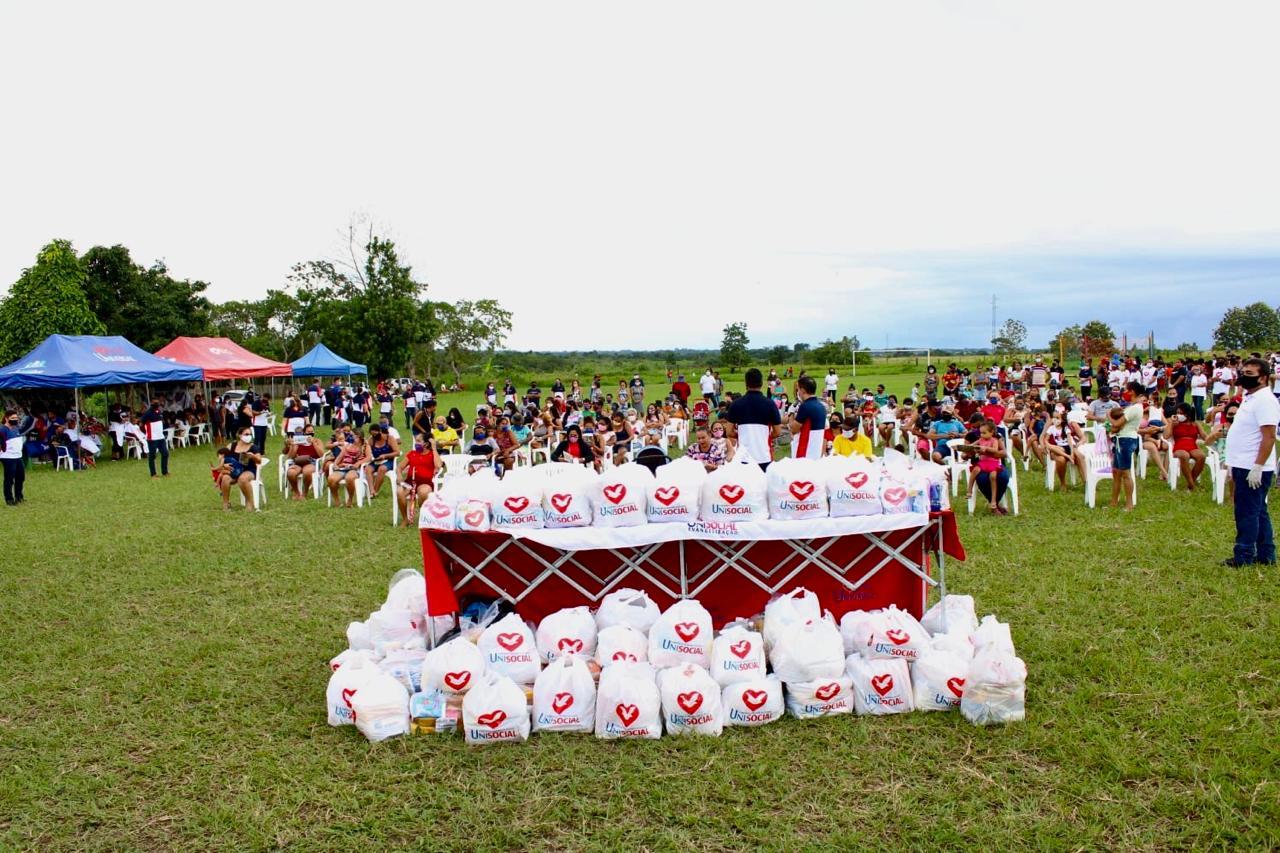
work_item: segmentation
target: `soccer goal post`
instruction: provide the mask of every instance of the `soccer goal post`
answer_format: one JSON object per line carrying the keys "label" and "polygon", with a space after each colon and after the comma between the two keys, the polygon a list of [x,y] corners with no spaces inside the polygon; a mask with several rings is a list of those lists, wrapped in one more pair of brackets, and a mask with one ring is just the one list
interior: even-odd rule
{"label": "soccer goal post", "polygon": [[931,363],[931,348],[861,348],[852,350],[852,358],[853,364],[852,377],[857,378],[857,355],[864,352],[870,356],[876,354],[895,356],[925,355],[927,368]]}

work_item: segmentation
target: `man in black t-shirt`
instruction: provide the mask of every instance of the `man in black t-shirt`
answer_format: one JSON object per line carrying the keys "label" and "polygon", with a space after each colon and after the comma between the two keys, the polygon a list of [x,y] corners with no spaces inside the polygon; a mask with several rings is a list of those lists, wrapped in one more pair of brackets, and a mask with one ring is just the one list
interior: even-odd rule
{"label": "man in black t-shirt", "polygon": [[746,394],[733,401],[723,419],[734,425],[737,436],[739,452],[745,452],[766,471],[772,459],[772,442],[781,432],[781,417],[776,405],[762,394],[763,378],[760,370],[752,368],[745,373]]}

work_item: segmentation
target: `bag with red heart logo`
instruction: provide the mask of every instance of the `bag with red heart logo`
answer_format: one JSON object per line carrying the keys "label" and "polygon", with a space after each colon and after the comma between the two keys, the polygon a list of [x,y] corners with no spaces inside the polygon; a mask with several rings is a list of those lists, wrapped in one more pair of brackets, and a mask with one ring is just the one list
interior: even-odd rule
{"label": "bag with red heart logo", "polygon": [[378,670],[377,665],[365,654],[359,652],[339,665],[330,676],[326,691],[327,717],[329,726],[353,725],[355,720],[351,699],[355,694]]}
{"label": "bag with red heart logo", "polygon": [[656,667],[662,669],[691,662],[705,668],[711,661],[710,651],[713,639],[712,621],[709,612],[695,599],[681,599],[672,604],[655,622],[649,632],[648,659]]}
{"label": "bag with red heart logo", "polygon": [[596,613],[597,626],[602,629],[616,625],[627,625],[646,634],[660,615],[661,611],[658,606],[644,591],[626,588],[620,588],[605,596]]}
{"label": "bag with red heart logo", "polygon": [[698,520],[702,485],[706,478],[704,473],[702,477],[689,476],[688,466],[678,468],[675,476],[662,476],[668,468],[676,467],[674,463],[658,468],[658,476],[646,487],[647,518],[650,523],[692,523]]}
{"label": "bag with red heart logo", "polygon": [[457,501],[450,498],[446,489],[432,492],[422,504],[419,513],[419,526],[426,529],[445,531],[452,531],[456,529],[456,518]]}
{"label": "bag with red heart logo", "polygon": [[490,506],[489,502],[479,499],[469,498],[459,502],[455,511],[455,519],[456,529],[471,532],[487,532],[491,529]]}
{"label": "bag with red heart logo", "polygon": [[427,692],[439,690],[449,694],[461,694],[470,690],[485,670],[484,656],[474,644],[465,638],[459,637],[440,645],[428,652],[423,664],[422,689]]}
{"label": "bag with red heart logo", "polygon": [[842,674],[837,677],[819,679],[806,682],[786,682],[786,707],[789,714],[798,719],[806,719],[852,713],[854,705],[852,679],[846,675]]}
{"label": "bag with red heart logo", "polygon": [[616,528],[642,525],[647,523],[647,490],[654,478],[648,469],[635,463],[628,463],[607,470],[595,481],[589,493],[594,514],[592,525],[599,527]]}
{"label": "bag with red heart logo", "polygon": [[531,468],[522,468],[508,472],[495,488],[492,498],[492,523],[496,528],[517,529],[539,529],[544,527],[545,515],[543,507],[544,493],[548,478]]}
{"label": "bag with red heart logo", "polygon": [[533,684],[541,668],[540,659],[533,633],[525,622],[515,613],[511,612],[487,627],[478,638],[477,647],[483,656],[488,669],[511,678],[519,684]]}
{"label": "bag with red heart logo", "polygon": [[929,651],[924,654],[911,665],[911,673],[914,705],[918,711],[949,711],[959,707],[967,678],[969,661],[947,652]]}
{"label": "bag with red heart logo", "polygon": [[793,627],[821,618],[822,612],[817,595],[804,587],[797,587],[786,593],[770,600],[766,605],[764,613],[763,636],[766,650],[771,650],[781,634]]}
{"label": "bag with red heart logo", "polygon": [[760,675],[752,679],[728,684],[723,687],[721,699],[726,725],[752,727],[768,724],[782,718],[785,709],[782,684],[776,677]]}
{"label": "bag with red heart logo", "polygon": [[655,671],[649,664],[642,662],[620,662],[606,668],[601,672],[596,699],[595,735],[601,739],[630,738],[659,739],[662,735],[662,711],[659,692],[655,679]]}
{"label": "bag with red heart logo", "polygon": [[592,732],[595,720],[596,685],[585,658],[576,654],[566,654],[560,656],[540,673],[535,681],[533,695],[533,731]]}
{"label": "bag with red heart logo", "polygon": [[770,465],[766,476],[769,517],[775,520],[799,520],[829,517],[826,482],[821,462],[815,459],[785,458]]}
{"label": "bag with red heart logo", "polygon": [[375,669],[373,673],[350,698],[356,728],[371,742],[375,743],[396,736],[408,734],[410,729],[409,692],[404,686],[385,672]]}
{"label": "bag with red heart logo", "polygon": [[710,672],[717,683],[723,687],[738,682],[759,680],[765,676],[767,670],[763,639],[761,634],[751,630],[741,623],[734,623],[725,627],[715,638],[712,648],[712,666]]}
{"label": "bag with red heart logo", "polygon": [[612,625],[598,630],[596,660],[603,669],[617,663],[643,661],[647,661],[647,639],[645,634],[628,625]]}
{"label": "bag with red heart logo", "polygon": [[575,653],[589,659],[596,653],[597,633],[595,621],[586,605],[559,610],[545,617],[537,628],[536,643],[540,656],[545,663],[550,663],[563,653]]}
{"label": "bag with red heart logo", "polygon": [[920,621],[922,626],[932,634],[959,632],[970,634],[977,630],[979,625],[976,614],[974,597],[967,595],[950,594],[929,608]]}
{"label": "bag with red heart logo", "polygon": [[963,717],[976,725],[987,725],[1021,721],[1025,718],[1025,696],[1027,672],[1025,663],[1011,653],[993,647],[984,652],[980,652],[968,666],[960,708]]}
{"label": "bag with red heart logo", "polygon": [[331,672],[336,670],[343,665],[352,661],[358,657],[364,658],[370,662],[376,663],[370,650],[360,649],[358,650],[349,648],[344,650],[334,657],[329,660],[329,668]]}
{"label": "bag with red heart logo", "polygon": [[479,676],[476,683],[463,699],[462,712],[466,742],[470,744],[487,744],[509,742],[522,742],[528,739],[531,726],[529,708],[524,690],[511,679],[494,672],[485,672]]}
{"label": "bag with red heart logo", "polygon": [[831,517],[848,517],[880,514],[882,510],[880,494],[882,466],[877,462],[855,454],[849,457],[834,456],[821,460],[824,468]]}
{"label": "bag with red heart logo", "polygon": [[708,475],[703,485],[699,513],[704,522],[728,523],[763,521],[768,520],[767,478],[758,465],[748,461],[745,453],[740,453],[741,458],[736,458]]}
{"label": "bag with red heart logo", "polygon": [[909,662],[915,660],[923,653],[931,649],[931,636],[910,613],[891,605],[885,609],[871,613],[858,630],[857,636],[863,638],[858,650],[866,659],[901,659]]}
{"label": "bag with red heart logo", "polygon": [[683,734],[720,735],[724,724],[723,707],[721,703],[721,689],[702,666],[690,663],[661,670],[658,676],[658,683],[662,704],[664,724],[668,734],[677,735]]}
{"label": "bag with red heart logo", "polygon": [[860,715],[883,715],[913,711],[914,706],[911,680],[907,661],[900,659],[885,659],[867,660],[858,653],[847,657],[847,674],[852,680],[855,710]]}
{"label": "bag with red heart logo", "polygon": [[845,668],[845,659],[840,632],[829,615],[824,618],[814,619],[799,625],[793,625],[782,631],[769,652],[769,658],[773,672],[785,683],[798,683],[836,677],[842,674]]}

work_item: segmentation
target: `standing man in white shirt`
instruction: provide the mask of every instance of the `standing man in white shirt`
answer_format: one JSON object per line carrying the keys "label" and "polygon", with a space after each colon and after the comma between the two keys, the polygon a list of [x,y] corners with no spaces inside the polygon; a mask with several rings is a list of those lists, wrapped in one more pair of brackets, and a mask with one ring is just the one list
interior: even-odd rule
{"label": "standing man in white shirt", "polygon": [[708,368],[699,380],[700,391],[704,399],[713,407],[717,405],[716,396],[716,381],[711,368]]}
{"label": "standing man in white shirt", "polygon": [[24,454],[25,432],[21,425],[22,418],[14,408],[5,411],[3,426],[0,424],[0,459],[3,465],[3,492],[6,505],[13,506],[24,501],[24,485],[25,479]]}
{"label": "standing man in white shirt", "polygon": [[1228,393],[1236,377],[1226,358],[1217,359],[1212,375],[1213,383],[1211,392],[1214,405],[1218,404]]}
{"label": "standing man in white shirt", "polygon": [[147,442],[149,472],[152,479],[157,479],[156,464],[156,455],[160,454],[162,475],[168,478],[169,449],[165,434],[165,428],[160,399],[153,399],[149,408],[141,417],[142,425]]}
{"label": "standing man in white shirt", "polygon": [[1275,442],[1277,426],[1280,422],[1280,401],[1269,390],[1271,367],[1265,359],[1248,357],[1241,365],[1236,380],[1243,392],[1243,398],[1226,438],[1226,460],[1234,485],[1234,511],[1236,534],[1233,556],[1223,562],[1228,567],[1241,567],[1255,563],[1270,565],[1277,564],[1273,528],[1269,514],[1267,498],[1276,472]]}
{"label": "standing man in white shirt", "polygon": [[824,380],[824,395],[833,405],[837,402],[837,398],[839,382],[839,377],[833,368],[830,368]]}

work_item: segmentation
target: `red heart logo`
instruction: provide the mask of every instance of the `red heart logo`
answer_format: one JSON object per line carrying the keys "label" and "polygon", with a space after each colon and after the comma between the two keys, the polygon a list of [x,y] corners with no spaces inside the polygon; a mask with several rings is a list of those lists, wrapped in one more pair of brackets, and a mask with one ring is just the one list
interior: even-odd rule
{"label": "red heart logo", "polygon": [[869,478],[867,472],[855,471],[843,479],[854,489],[860,488],[866,484]]}
{"label": "red heart logo", "polygon": [[349,709],[353,707],[350,700],[353,695],[357,692],[357,689],[348,689],[350,688],[341,690],[341,696],[343,701]]}
{"label": "red heart logo", "polygon": [[965,683],[965,679],[963,678],[953,677],[947,681],[947,686],[956,697],[961,697],[963,692],[963,687]]}
{"label": "red heart logo", "polygon": [[626,495],[627,490],[625,484],[619,483],[614,484],[603,488],[603,493],[606,499],[615,505],[619,503]]}
{"label": "red heart logo", "polygon": [[454,672],[446,673],[443,677],[444,683],[450,688],[454,690],[461,690],[468,684],[471,677],[470,671],[462,671],[460,672]]}
{"label": "red heart logo", "polygon": [[573,704],[575,698],[569,693],[557,693],[551,704],[552,710],[557,714],[561,714]]}
{"label": "red heart logo", "polygon": [[686,713],[692,715],[699,709],[703,701],[703,697],[700,692],[693,691],[677,695],[677,703]]}
{"label": "red heart logo", "polygon": [[561,638],[558,643],[558,648],[560,651],[581,652],[583,648],[583,642],[581,639]]}
{"label": "red heart logo", "polygon": [[698,636],[700,629],[696,623],[688,622],[675,624],[674,629],[675,631],[686,643]]}
{"label": "red heart logo", "polygon": [[550,499],[552,505],[555,510],[562,514],[566,512],[572,501],[572,495],[568,494],[558,493],[552,495]]}
{"label": "red heart logo", "polygon": [[909,642],[910,638],[908,633],[899,629],[888,629],[885,633],[888,638],[896,645],[901,645]]}
{"label": "red heart logo", "polygon": [[519,513],[525,509],[529,503],[528,499],[523,496],[514,496],[504,499],[504,506],[513,513]]}
{"label": "red heart logo", "polygon": [[729,647],[732,654],[740,659],[744,659],[751,651],[751,642],[743,640],[733,644]]}
{"label": "red heart logo", "polygon": [[507,714],[501,710],[496,710],[486,714],[477,717],[477,723],[488,727],[491,729],[495,729],[507,719]]}
{"label": "red heart logo", "polygon": [[638,718],[639,714],[639,710],[637,706],[632,704],[618,704],[615,708],[615,713],[624,726],[631,726]]}
{"label": "red heart logo", "polygon": [[744,491],[742,487],[734,484],[727,484],[720,487],[719,492],[720,496],[726,501],[731,504],[735,504],[742,498]]}
{"label": "red heart logo", "polygon": [[815,690],[815,696],[819,699],[825,701],[831,699],[839,693],[840,689],[840,685],[834,682],[822,686]]}
{"label": "red heart logo", "polygon": [[757,710],[767,702],[768,696],[766,691],[747,690],[742,693],[742,700],[745,706],[751,711]]}
{"label": "red heart logo", "polygon": [[428,503],[426,507],[429,513],[437,519],[442,519],[452,514],[453,511],[445,504],[437,502],[438,503]]}
{"label": "red heart logo", "polygon": [[893,689],[894,684],[892,676],[887,673],[871,678],[871,685],[880,696],[884,696]]}
{"label": "red heart logo", "polygon": [[504,650],[511,651],[522,645],[523,641],[523,635],[519,633],[502,633],[497,636],[497,642]]}
{"label": "red heart logo", "polygon": [[655,490],[654,496],[657,501],[665,506],[669,506],[678,498],[680,493],[678,487],[662,487]]}
{"label": "red heart logo", "polygon": [[901,487],[892,487],[884,491],[883,496],[885,501],[895,506],[901,504],[908,494],[905,489]]}
{"label": "red heart logo", "polygon": [[478,527],[485,518],[485,512],[482,510],[474,510],[464,514],[464,519],[465,523],[473,527]]}
{"label": "red heart logo", "polygon": [[618,651],[613,654],[612,659],[614,661],[626,661],[637,662],[638,658],[634,655],[623,651]]}
{"label": "red heart logo", "polygon": [[798,500],[803,500],[812,494],[814,490],[814,483],[807,481],[796,481],[789,484],[789,490],[794,497]]}

